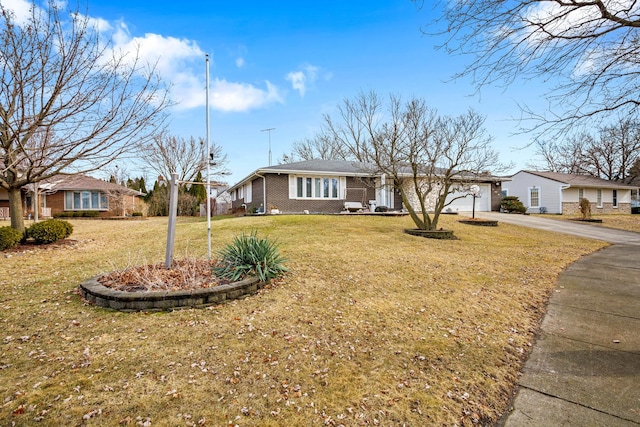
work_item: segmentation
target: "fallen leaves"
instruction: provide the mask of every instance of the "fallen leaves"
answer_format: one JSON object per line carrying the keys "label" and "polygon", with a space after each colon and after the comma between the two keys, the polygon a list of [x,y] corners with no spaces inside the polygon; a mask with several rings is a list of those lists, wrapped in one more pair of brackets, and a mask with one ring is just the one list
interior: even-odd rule
{"label": "fallen leaves", "polygon": [[190,259],[175,260],[168,270],[163,263],[134,266],[121,270],[117,270],[97,278],[102,285],[116,290],[128,292],[169,291],[187,290],[214,287],[227,282],[213,276],[211,270],[216,261],[200,259]]}

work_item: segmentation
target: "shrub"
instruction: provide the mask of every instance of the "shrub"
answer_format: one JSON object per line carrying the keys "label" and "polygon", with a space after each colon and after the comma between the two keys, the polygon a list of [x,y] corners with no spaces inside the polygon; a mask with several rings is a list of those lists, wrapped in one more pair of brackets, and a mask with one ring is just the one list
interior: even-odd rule
{"label": "shrub", "polygon": [[591,205],[590,201],[586,198],[581,198],[579,202],[579,207],[581,215],[583,219],[587,219],[591,218]]}
{"label": "shrub", "polygon": [[141,212],[136,212],[138,211],[132,213],[133,218],[134,217],[143,217],[143,213]]}
{"label": "shrub", "polygon": [[4,250],[10,248],[14,246],[22,240],[23,235],[20,231],[16,230],[11,227],[6,226],[4,227],[0,227],[0,250]]}
{"label": "shrub", "polygon": [[501,205],[501,209],[509,213],[525,213],[527,209],[523,204],[518,198],[517,196],[506,196],[502,198]]}
{"label": "shrub", "polygon": [[287,260],[280,256],[277,244],[266,239],[258,239],[256,231],[252,231],[250,235],[243,234],[235,237],[233,242],[218,252],[219,260],[212,270],[215,275],[221,278],[236,281],[244,278],[248,276],[257,276],[260,281],[266,282],[289,270],[282,264]]}
{"label": "shrub", "polygon": [[73,212],[68,211],[64,211],[62,212],[57,212],[53,214],[53,217],[56,218],[68,218],[73,217]]}
{"label": "shrub", "polygon": [[55,219],[35,223],[27,229],[27,236],[33,238],[37,244],[46,244],[55,242],[71,235],[73,228],[69,222]]}

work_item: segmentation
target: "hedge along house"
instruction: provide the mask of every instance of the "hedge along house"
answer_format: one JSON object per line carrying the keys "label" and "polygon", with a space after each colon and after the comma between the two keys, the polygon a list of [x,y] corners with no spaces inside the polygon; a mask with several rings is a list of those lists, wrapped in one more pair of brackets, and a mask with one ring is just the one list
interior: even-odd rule
{"label": "hedge along house", "polygon": [[145,194],[120,185],[98,179],[85,175],[61,174],[28,187],[25,194],[25,214],[34,215],[36,202],[39,206],[39,218],[63,215],[80,216],[85,212],[96,212],[91,214],[100,217],[119,217],[129,216],[136,212],[141,212],[145,206],[142,198]]}
{"label": "hedge along house", "polygon": [[[369,165],[357,162],[333,160],[311,160],[260,168],[227,190],[231,196],[233,210],[244,209],[249,213],[339,213],[345,211],[345,205],[360,205],[364,208],[386,207],[387,209],[400,211],[403,207],[400,193],[393,183],[383,175],[369,172],[374,169]],[[474,178],[480,189],[480,196],[476,201],[476,210],[480,211],[499,210],[501,187],[500,179],[485,174]],[[464,192],[464,196],[453,201],[449,208],[455,211],[472,211],[473,197]],[[462,196],[460,192],[453,197]]]}
{"label": "hedge along house", "polygon": [[541,171],[529,171],[523,170],[512,176],[510,182],[503,187],[503,195],[517,196],[527,208],[527,213],[575,214],[580,212],[579,203],[581,198],[585,198],[590,201],[592,214],[631,214],[631,197],[632,191],[637,191],[637,187],[606,180],[587,175],[570,174]]}

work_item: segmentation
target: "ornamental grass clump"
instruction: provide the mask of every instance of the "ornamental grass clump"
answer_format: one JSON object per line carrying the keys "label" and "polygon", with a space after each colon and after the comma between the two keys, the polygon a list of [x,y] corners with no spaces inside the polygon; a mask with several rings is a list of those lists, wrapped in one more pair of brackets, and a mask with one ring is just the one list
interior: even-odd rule
{"label": "ornamental grass clump", "polygon": [[221,278],[235,281],[243,279],[249,276],[257,276],[260,281],[266,282],[277,277],[287,271],[283,264],[287,260],[279,254],[278,244],[267,239],[268,238],[259,239],[255,230],[248,235],[244,233],[235,237],[233,242],[218,252],[219,262],[211,269],[215,275]]}
{"label": "ornamental grass clump", "polygon": [[579,207],[582,220],[583,219],[590,219],[591,217],[591,205],[590,201],[586,198],[581,198],[579,202]]}

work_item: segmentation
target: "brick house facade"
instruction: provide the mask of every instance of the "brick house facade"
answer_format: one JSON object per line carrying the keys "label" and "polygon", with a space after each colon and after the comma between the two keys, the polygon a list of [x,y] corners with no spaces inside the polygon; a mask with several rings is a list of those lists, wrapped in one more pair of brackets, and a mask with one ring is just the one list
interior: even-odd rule
{"label": "brick house facade", "polygon": [[[320,160],[312,160],[267,167],[257,170],[227,190],[231,196],[233,210],[253,213],[339,213],[345,210],[345,202],[359,203],[364,210],[383,206],[392,211],[399,211],[404,208],[400,193],[385,176],[370,172],[373,168],[369,165],[348,161]],[[481,210],[491,210],[499,204],[492,193],[499,192],[500,183],[495,177],[482,175],[478,182],[482,188],[483,201]],[[470,196],[456,204],[462,210],[472,210],[469,204]]]}
{"label": "brick house facade", "polygon": [[48,180],[40,182],[37,186],[30,186],[25,193],[24,202],[24,209],[25,215],[34,215],[35,199],[35,191],[38,192],[39,217],[49,217],[64,213],[71,214],[75,212],[95,212],[98,217],[130,216],[135,212],[143,212],[147,208],[142,198],[144,194],[120,185],[83,175],[60,174]]}

